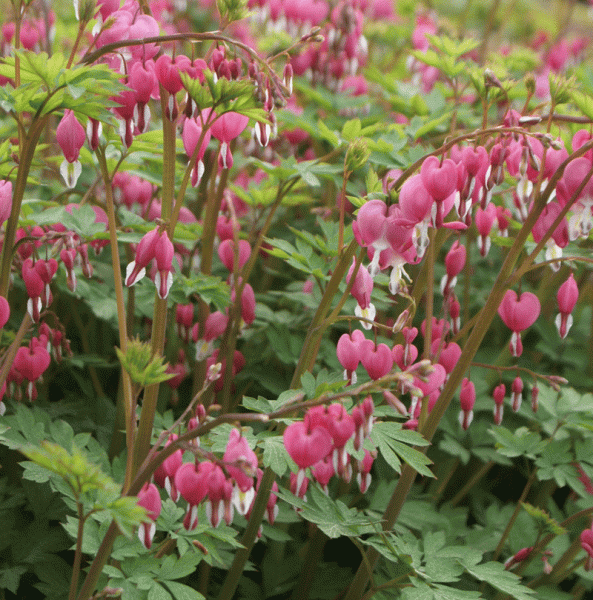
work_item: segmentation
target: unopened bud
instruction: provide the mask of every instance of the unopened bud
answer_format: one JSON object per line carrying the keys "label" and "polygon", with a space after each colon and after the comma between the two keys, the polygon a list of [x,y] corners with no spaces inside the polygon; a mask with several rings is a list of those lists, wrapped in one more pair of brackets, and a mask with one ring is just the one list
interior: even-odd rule
{"label": "unopened bud", "polygon": [[205,546],[197,540],[193,540],[192,543],[195,547],[201,551],[204,555],[208,555],[210,553],[209,552]]}
{"label": "unopened bud", "polygon": [[398,317],[395,322],[392,328],[393,333],[397,333],[401,331],[406,325],[410,317],[410,313],[409,309],[405,309]]}
{"label": "unopened bud", "polygon": [[527,559],[530,555],[533,550],[533,547],[525,547],[517,552],[514,556],[510,557],[504,564],[505,569],[508,570]]}
{"label": "unopened bud", "polygon": [[531,391],[531,406],[534,413],[537,412],[538,408],[538,403],[539,389],[537,385],[538,384],[534,384]]}
{"label": "unopened bud", "polygon": [[351,143],[347,152],[345,161],[347,170],[352,172],[366,164],[371,153],[366,142],[363,138],[359,138]]}
{"label": "unopened bud", "polygon": [[533,73],[529,73],[525,76],[524,80],[525,86],[527,90],[527,92],[531,95],[535,93],[536,86],[536,82],[535,77]]}
{"label": "unopened bud", "polygon": [[211,383],[219,379],[222,368],[222,363],[218,362],[210,366],[207,373],[207,380]]}
{"label": "unopened bud", "polygon": [[93,18],[96,6],[95,0],[73,0],[75,15],[77,20],[85,23],[89,21]]}
{"label": "unopened bud", "polygon": [[496,76],[492,70],[487,68],[484,72],[484,82],[487,89],[493,87],[495,87],[499,89],[503,89],[502,85],[500,81]]}
{"label": "unopened bud", "polygon": [[546,550],[542,555],[541,559],[543,563],[543,570],[546,575],[548,575],[552,572],[553,568],[553,566],[549,563],[549,559],[552,555],[552,551],[550,550]]}
{"label": "unopened bud", "polygon": [[408,416],[408,412],[406,407],[393,393],[388,390],[383,390],[383,396],[386,402],[399,413],[403,416]]}
{"label": "unopened bud", "polygon": [[523,116],[519,118],[518,123],[521,125],[527,125],[536,124],[541,122],[542,118],[538,116]]}

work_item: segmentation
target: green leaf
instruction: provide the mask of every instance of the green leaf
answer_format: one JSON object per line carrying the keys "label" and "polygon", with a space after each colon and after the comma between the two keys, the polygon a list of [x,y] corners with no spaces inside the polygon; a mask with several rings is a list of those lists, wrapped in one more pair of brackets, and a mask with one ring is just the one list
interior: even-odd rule
{"label": "green leaf", "polygon": [[230,289],[227,283],[223,281],[220,277],[197,274],[187,277],[181,274],[175,274],[173,286],[170,292],[170,296],[174,302],[181,303],[187,303],[189,298],[194,294],[198,296],[207,304],[213,304],[219,310],[224,310],[230,303]]}
{"label": "green leaf", "polygon": [[165,372],[168,365],[163,362],[164,358],[158,355],[152,355],[152,350],[150,342],[142,342],[137,338],[128,341],[128,346],[125,354],[121,349],[115,348],[119,360],[122,366],[128,373],[134,382],[144,387],[171,379],[175,375]]}
{"label": "green leaf", "polygon": [[197,564],[202,561],[202,556],[197,552],[187,552],[178,558],[174,555],[167,555],[162,561],[158,570],[155,574],[159,579],[166,580],[173,580],[180,579],[195,572]]}
{"label": "green leaf", "polygon": [[356,118],[348,121],[343,125],[341,133],[341,137],[347,141],[352,141],[357,138],[361,136],[361,124],[360,119]]}
{"label": "green leaf", "polygon": [[534,459],[543,451],[546,443],[542,441],[541,436],[534,432],[529,431],[526,427],[521,427],[512,432],[502,426],[498,426],[487,431],[495,438],[497,449],[505,456],[511,458],[524,455],[529,458]]}
{"label": "green leaf", "polygon": [[307,493],[306,503],[283,489],[277,495],[290,503],[302,509],[300,513],[301,517],[308,521],[315,523],[329,538],[337,538],[341,536],[357,536],[367,533],[373,533],[381,526],[377,520],[372,520],[362,514],[355,508],[348,508],[342,501],[331,499],[315,486],[311,485]]}
{"label": "green leaf", "polygon": [[172,594],[175,600],[207,600],[203,595],[192,588],[186,585],[176,582],[166,581],[162,583],[169,589]]}
{"label": "green leaf", "polygon": [[400,472],[399,463],[399,458],[412,467],[420,474],[430,477],[435,477],[428,467],[432,462],[426,455],[398,440],[400,438],[407,440],[411,438],[414,442],[425,446],[427,443],[419,434],[416,436],[410,436],[406,433],[402,432],[402,427],[400,423],[392,422],[379,422],[374,425],[371,437],[373,442],[388,463],[398,472]]}
{"label": "green leaf", "polygon": [[[173,600],[171,594],[165,589],[156,581],[152,581],[150,589],[149,588],[148,593],[147,600]],[[144,587],[141,583],[138,587]]]}
{"label": "green leaf", "polygon": [[461,561],[468,573],[479,580],[486,582],[496,589],[506,594],[510,595],[517,600],[533,600],[534,591],[521,585],[519,577],[510,571],[505,570],[504,566],[498,562],[489,562],[477,565]]}
{"label": "green leaf", "polygon": [[0,589],[6,589],[16,595],[20,580],[22,575],[28,571],[27,567],[21,565],[17,565],[0,570]]}
{"label": "green leaf", "polygon": [[292,462],[285,448],[283,441],[282,436],[275,435],[275,436],[266,438],[261,442],[257,443],[259,447],[263,447],[263,463],[264,467],[269,467],[280,477],[284,475]]}

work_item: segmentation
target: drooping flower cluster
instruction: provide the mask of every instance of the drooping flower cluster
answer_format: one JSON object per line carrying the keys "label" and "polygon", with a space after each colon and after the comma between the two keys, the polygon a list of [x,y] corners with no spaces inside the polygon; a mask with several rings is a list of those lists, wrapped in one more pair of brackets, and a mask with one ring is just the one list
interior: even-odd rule
{"label": "drooping flower cluster", "polygon": [[[204,503],[207,517],[212,527],[217,527],[223,520],[230,526],[235,511],[248,517],[261,481],[262,471],[258,467],[258,459],[247,440],[238,429],[231,429],[225,452],[221,460],[210,454],[207,459],[203,453],[196,451],[196,459],[191,462],[183,462],[183,453],[179,448],[164,460],[154,473],[154,481],[176,503],[181,497],[187,504],[183,525],[189,532],[198,526],[198,506]],[[160,512],[161,501],[158,489],[154,484],[146,484],[139,495],[139,504],[148,509],[151,522],[142,525],[138,532],[141,542],[149,549],[156,530],[155,522]],[[278,489],[275,483],[267,505],[267,519],[272,525],[277,515],[276,496],[273,492]],[[194,418],[190,420],[189,427],[194,429],[205,416],[204,407],[200,405]],[[165,443],[166,448],[178,438],[173,433]]]}
{"label": "drooping flower cluster", "polygon": [[[351,458],[346,449],[346,444],[353,438],[354,450],[360,450],[364,439],[370,436],[372,429],[374,405],[370,395],[349,414],[341,403],[310,408],[306,413],[303,421],[294,422],[285,429],[283,436],[285,448],[298,467],[297,474],[291,473],[291,491],[300,497],[305,497],[309,480],[306,476],[308,468],[311,475],[327,493],[327,487],[332,476],[336,475],[348,483],[354,474]],[[372,456],[366,448],[364,458],[356,464],[357,479],[362,492],[366,491],[370,483],[370,471],[372,464]]]}

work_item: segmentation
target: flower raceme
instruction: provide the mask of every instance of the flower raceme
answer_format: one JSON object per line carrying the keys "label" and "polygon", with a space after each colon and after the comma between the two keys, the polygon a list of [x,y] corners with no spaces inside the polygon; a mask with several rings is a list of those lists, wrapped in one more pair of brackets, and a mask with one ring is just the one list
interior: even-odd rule
{"label": "flower raceme", "polygon": [[333,473],[348,482],[353,475],[349,456],[345,449],[348,441],[353,437],[355,449],[360,449],[363,439],[371,433],[374,406],[369,396],[361,405],[354,408],[350,416],[339,402],[328,406],[319,406],[309,409],[302,422],[294,422],[286,428],[283,436],[285,448],[298,467],[298,471],[292,484],[295,490],[303,493],[307,492],[303,486],[307,469],[311,467],[313,476],[325,489]]}

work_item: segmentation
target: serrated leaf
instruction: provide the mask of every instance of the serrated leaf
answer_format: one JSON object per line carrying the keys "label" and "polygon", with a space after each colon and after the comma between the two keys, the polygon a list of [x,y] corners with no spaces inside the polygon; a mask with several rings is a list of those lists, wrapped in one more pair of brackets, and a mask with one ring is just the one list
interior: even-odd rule
{"label": "serrated leaf", "polygon": [[545,448],[545,442],[542,442],[541,436],[535,432],[531,432],[525,427],[519,428],[513,432],[510,431],[503,426],[498,426],[487,431],[495,438],[497,449],[504,455],[510,458],[524,455],[533,459]]}
{"label": "serrated leaf", "polygon": [[291,462],[288,453],[285,448],[283,440],[281,436],[274,436],[263,439],[263,442],[259,442],[258,446],[263,447],[263,464],[265,468],[269,467],[280,477],[284,475],[289,468]]}
{"label": "serrated leaf", "polygon": [[202,559],[202,557],[199,553],[195,552],[192,553],[188,552],[177,558],[177,555],[168,555],[162,561],[158,570],[155,574],[159,579],[166,580],[175,580],[180,579],[196,571],[196,567]]}
{"label": "serrated leaf", "polygon": [[187,585],[176,582],[167,581],[162,583],[169,589],[173,596],[175,600],[206,600],[206,598],[200,593]]}
{"label": "serrated leaf", "polygon": [[[426,455],[411,447],[397,440],[397,438],[410,439],[409,435],[402,432],[400,423],[390,422],[379,422],[374,425],[371,437],[373,442],[387,462],[398,472],[400,472],[399,465],[401,459],[412,467],[420,474],[431,477],[435,477],[427,466],[433,463]],[[426,441],[419,435],[411,438],[419,441],[422,445],[426,445]]]}
{"label": "serrated leaf", "polygon": [[504,569],[503,564],[496,562],[490,562],[478,565],[468,564],[462,561],[462,563],[468,572],[478,580],[486,582],[496,589],[506,594],[510,595],[517,600],[533,600],[534,591],[521,585],[519,577],[513,573]]}
{"label": "serrated leaf", "polygon": [[[165,589],[156,581],[152,581],[148,590],[147,600],[173,600],[171,594]],[[142,582],[136,581],[140,589],[146,589],[146,584]]]}

